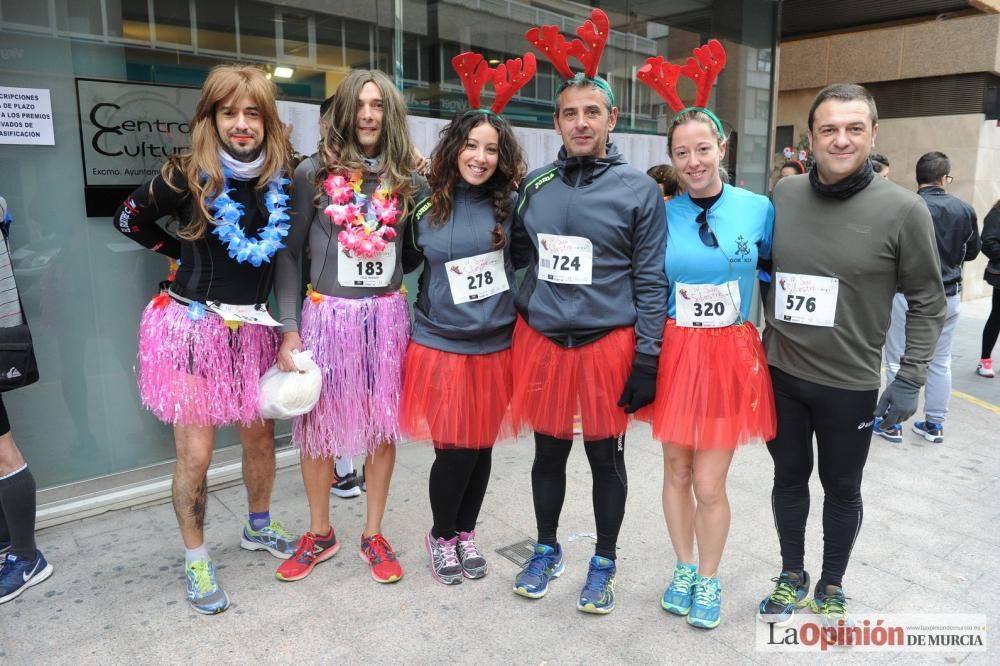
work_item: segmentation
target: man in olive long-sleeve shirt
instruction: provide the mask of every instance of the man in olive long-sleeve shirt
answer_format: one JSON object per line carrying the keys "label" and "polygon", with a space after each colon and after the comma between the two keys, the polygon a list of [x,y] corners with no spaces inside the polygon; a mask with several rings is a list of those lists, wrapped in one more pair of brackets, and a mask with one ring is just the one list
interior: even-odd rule
{"label": "man in olive long-sleeve shirt", "polygon": [[[791,622],[795,608],[807,605],[810,579],[804,567],[804,539],[810,499],[808,484],[813,465],[812,438],[816,436],[820,477],[824,490],[824,548],[822,574],[813,591],[812,609],[830,624],[847,617],[842,579],[862,521],[861,479],[871,439],[874,413],[890,426],[912,416],[943,321],[946,306],[930,214],[919,196],[874,175],[869,157],[877,132],[877,112],[873,98],[859,85],[837,84],[820,91],[809,112],[808,128],[816,165],[810,174],[785,178],[776,186],[772,289],[766,303],[764,341],[773,380],[778,423],[776,438],[767,444],[775,465],[772,503],[783,563],[775,590],[759,604],[760,619],[781,624]],[[897,285],[907,299],[906,347],[895,379],[875,405],[880,381],[881,350]]]}

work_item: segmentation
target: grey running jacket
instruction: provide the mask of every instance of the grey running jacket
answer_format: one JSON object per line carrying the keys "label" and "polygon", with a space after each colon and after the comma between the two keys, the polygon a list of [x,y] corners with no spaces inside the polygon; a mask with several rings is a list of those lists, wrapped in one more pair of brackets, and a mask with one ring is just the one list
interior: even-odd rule
{"label": "grey running jacket", "polygon": [[419,194],[404,238],[403,267],[408,273],[423,265],[414,312],[411,340],[421,345],[447,352],[473,355],[488,354],[510,348],[515,319],[513,291],[515,284],[509,246],[511,215],[503,223],[506,242],[503,252],[506,277],[510,289],[483,299],[456,304],[451,291],[446,264],[453,260],[471,257],[493,251],[493,231],[496,224],[491,193],[483,187],[473,187],[462,181],[455,188],[451,215],[443,225],[435,221],[428,193]]}
{"label": "grey running jacket", "polygon": [[[636,351],[655,358],[659,356],[667,302],[667,285],[664,268],[666,236],[665,207],[654,180],[628,165],[614,145],[609,143],[607,158],[567,158],[564,147],[554,163],[530,173],[521,187],[513,224],[512,251],[516,265],[527,265],[526,275],[516,295],[517,310],[532,328],[564,347],[575,347],[591,342],[619,327],[634,325],[637,339]],[[538,233],[584,237],[593,243],[592,284],[559,284],[538,279]]]}

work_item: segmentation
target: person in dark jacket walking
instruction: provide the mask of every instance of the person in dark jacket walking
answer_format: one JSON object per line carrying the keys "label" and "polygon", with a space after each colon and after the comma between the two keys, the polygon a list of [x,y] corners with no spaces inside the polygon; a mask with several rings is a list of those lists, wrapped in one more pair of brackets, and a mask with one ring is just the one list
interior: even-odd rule
{"label": "person in dark jacket walking", "polygon": [[[440,141],[432,156],[429,180],[430,195],[419,199],[404,239],[403,267],[408,272],[422,266],[413,320],[413,328],[406,355],[400,410],[400,428],[411,439],[432,440],[436,457],[430,471],[429,488],[433,525],[425,540],[433,578],[446,585],[462,583],[463,578],[478,579],[487,575],[487,562],[475,544],[475,528],[490,476],[492,448],[500,434],[510,435],[509,407],[512,390],[511,341],[515,323],[514,272],[509,246],[516,187],[526,173],[526,161],[509,123],[498,114],[513,94],[533,77],[536,63],[532,53],[491,70],[480,53],[462,53],[452,61],[467,90],[471,108],[453,119],[442,131]],[[491,76],[499,93],[491,110],[478,108],[478,96],[487,76]]]}
{"label": "person in dark jacket walking", "polygon": [[992,364],[991,354],[1000,334],[1000,200],[998,200],[991,209],[984,220],[982,239],[982,252],[988,257],[989,262],[984,272],[984,279],[992,288],[992,299],[991,310],[983,330],[981,358],[977,366],[977,375],[987,378],[991,378],[995,376]]}
{"label": "person in dark jacket walking", "polygon": [[[519,316],[513,339],[514,389],[512,407],[515,424],[526,424],[535,431],[535,457],[532,469],[532,490],[538,533],[534,552],[517,577],[513,591],[530,599],[545,596],[550,580],[564,571],[563,552],[557,540],[557,528],[566,489],[566,466],[574,434],[574,417],[580,417],[585,449],[592,471],[597,544],[577,606],[583,612],[606,614],[613,610],[617,538],[624,516],[627,482],[624,460],[624,437],[630,414],[653,401],[667,297],[663,266],[666,237],[664,206],[655,182],[628,164],[609,139],[619,115],[608,83],[596,75],[600,52],[608,35],[608,16],[596,9],[577,32],[587,43],[574,42],[571,49],[553,25],[529,30],[528,39],[548,56],[564,79],[555,107],[554,124],[564,143],[556,162],[530,173],[520,190],[512,234],[515,263],[526,257],[528,269],[515,299]],[[586,72],[574,76],[565,59],[568,52],[578,53]]]}
{"label": "person in dark jacket walking", "polygon": [[[932,217],[947,304],[947,315],[931,361],[928,366],[925,388],[925,420],[913,423],[913,430],[931,443],[943,443],[943,424],[947,414],[951,391],[951,349],[960,311],[963,262],[973,260],[979,253],[981,245],[975,211],[969,205],[946,192],[946,188],[952,181],[950,160],[942,152],[929,152],[920,157],[916,166],[918,193],[926,203]],[[900,366],[906,340],[905,328],[907,303],[903,293],[897,293],[893,299],[891,319],[884,350],[887,384],[891,384]],[[885,428],[877,418],[874,433],[894,443],[902,443],[902,423]]]}

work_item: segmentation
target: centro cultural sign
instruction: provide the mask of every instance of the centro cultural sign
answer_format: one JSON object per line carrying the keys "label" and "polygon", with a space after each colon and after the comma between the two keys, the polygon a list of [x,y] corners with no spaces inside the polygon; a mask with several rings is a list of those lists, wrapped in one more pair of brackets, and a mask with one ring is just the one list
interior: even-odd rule
{"label": "centro cultural sign", "polygon": [[163,163],[170,155],[184,151],[190,146],[190,120],[196,108],[200,93],[200,89],[149,84],[142,84],[77,78],[76,83],[85,179],[86,186],[135,186],[155,176]]}

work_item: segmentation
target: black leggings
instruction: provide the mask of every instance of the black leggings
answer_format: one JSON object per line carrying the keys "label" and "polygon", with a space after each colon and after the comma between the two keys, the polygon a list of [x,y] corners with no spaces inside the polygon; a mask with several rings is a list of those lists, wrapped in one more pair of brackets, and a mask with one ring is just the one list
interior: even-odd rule
{"label": "black leggings", "polygon": [[771,367],[777,417],[777,436],[767,444],[775,469],[772,497],[772,510],[780,544],[783,570],[796,571],[804,569],[804,539],[810,503],[809,482],[813,466],[813,434],[816,438],[819,474],[824,491],[823,522],[824,543],[822,583],[841,586],[851,552],[861,526],[863,517],[861,482],[872,434],[873,411],[877,401],[877,390],[855,391],[824,386],[800,379]]}
{"label": "black leggings", "polygon": [[492,448],[480,449],[465,449],[441,448],[435,442],[435,460],[431,468],[429,480],[429,490],[433,520],[432,535],[437,538],[452,539],[459,532],[470,532],[474,531],[487,488],[491,469]]}
{"label": "black leggings", "polygon": [[[592,497],[597,533],[596,554],[612,560],[616,560],[616,543],[624,516],[627,487],[627,476],[624,460],[624,432],[620,437],[583,442],[593,476]],[[553,546],[557,545],[557,529],[566,489],[566,466],[573,440],[560,439],[535,432],[536,450],[531,473],[532,489],[539,543]]]}
{"label": "black leggings", "polygon": [[982,348],[981,359],[986,359],[991,357],[994,347],[1000,334],[1000,288],[994,287],[992,291],[992,303],[990,313],[983,330],[982,339]]}

